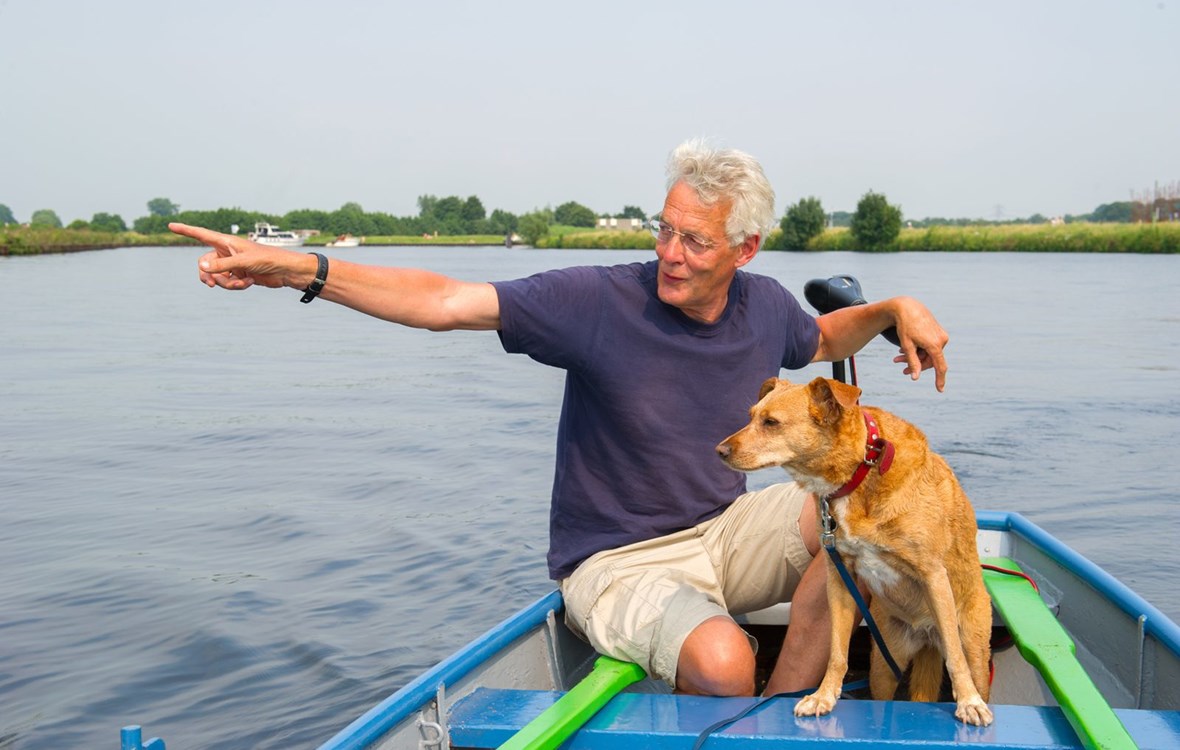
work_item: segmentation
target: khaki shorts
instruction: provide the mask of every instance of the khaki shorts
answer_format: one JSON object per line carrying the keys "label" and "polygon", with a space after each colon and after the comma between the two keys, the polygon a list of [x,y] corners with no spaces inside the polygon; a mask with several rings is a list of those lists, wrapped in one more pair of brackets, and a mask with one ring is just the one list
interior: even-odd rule
{"label": "khaki shorts", "polygon": [[742,495],[719,516],[685,531],[596,553],[559,584],[566,604],[566,621],[573,631],[586,638],[600,653],[639,664],[648,674],[674,687],[680,649],[687,636],[699,625],[712,617],[746,613],[790,600],[813,556],[806,550],[799,524],[800,514],[812,496],[791,482]]}

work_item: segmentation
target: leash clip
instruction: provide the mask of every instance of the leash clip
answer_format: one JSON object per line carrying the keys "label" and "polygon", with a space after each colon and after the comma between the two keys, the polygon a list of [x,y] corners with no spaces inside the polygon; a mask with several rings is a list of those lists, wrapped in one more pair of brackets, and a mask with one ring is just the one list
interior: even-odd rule
{"label": "leash clip", "polygon": [[829,496],[824,496],[821,500],[820,512],[821,516],[822,531],[820,535],[820,540],[823,547],[830,550],[834,548],[835,537],[834,534],[834,521],[830,513],[829,504]]}

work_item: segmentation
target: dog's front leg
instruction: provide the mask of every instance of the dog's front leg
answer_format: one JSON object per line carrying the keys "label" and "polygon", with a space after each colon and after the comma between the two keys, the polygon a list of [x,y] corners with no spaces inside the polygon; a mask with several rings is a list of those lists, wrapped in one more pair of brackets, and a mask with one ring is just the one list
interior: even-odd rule
{"label": "dog's front leg", "polygon": [[952,587],[945,567],[939,566],[930,573],[926,583],[931,610],[934,614],[957,706],[955,714],[960,721],[977,726],[991,725],[993,714],[975,686],[960,637],[957,614]]}
{"label": "dog's front leg", "polygon": [[838,699],[843,686],[843,680],[848,668],[848,652],[850,640],[858,615],[855,601],[847,590],[831,559],[826,562],[827,574],[827,597],[830,613],[830,653],[827,668],[821,684],[815,692],[801,699],[794,708],[795,716],[819,716],[830,713]]}

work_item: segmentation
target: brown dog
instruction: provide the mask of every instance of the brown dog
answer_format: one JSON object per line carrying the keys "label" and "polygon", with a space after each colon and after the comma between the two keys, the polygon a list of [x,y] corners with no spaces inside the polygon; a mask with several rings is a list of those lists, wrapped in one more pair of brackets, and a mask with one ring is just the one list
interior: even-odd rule
{"label": "brown dog", "polygon": [[[955,714],[963,723],[990,725],[994,716],[988,707],[991,607],[983,582],[976,544],[976,524],[972,506],[947,463],[929,448],[924,435],[912,425],[878,408],[858,406],[859,388],[821,377],[803,386],[772,378],[764,383],[749,424],[717,446],[718,453],[734,470],[749,471],[780,465],[830,509],[830,520],[821,521],[821,533],[834,530],[834,545],[850,572],[871,592],[870,611],[893,658],[903,671],[912,664],[908,691],[912,700],[938,701],[945,661],[957,704]],[[858,618],[857,605],[828,557],[827,593],[831,614],[831,653],[825,676],[817,691],[800,700],[794,709],[797,717],[830,713],[839,696],[847,667],[848,644]],[[870,688],[873,699],[892,700],[899,683],[874,643],[870,669]]]}

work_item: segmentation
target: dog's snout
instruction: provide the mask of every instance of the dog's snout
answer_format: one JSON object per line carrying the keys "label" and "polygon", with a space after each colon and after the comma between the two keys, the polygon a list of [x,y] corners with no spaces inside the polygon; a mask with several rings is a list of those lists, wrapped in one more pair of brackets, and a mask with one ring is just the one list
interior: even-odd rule
{"label": "dog's snout", "polygon": [[721,458],[724,459],[729,457],[731,453],[731,448],[727,442],[722,442],[716,447],[716,451]]}

